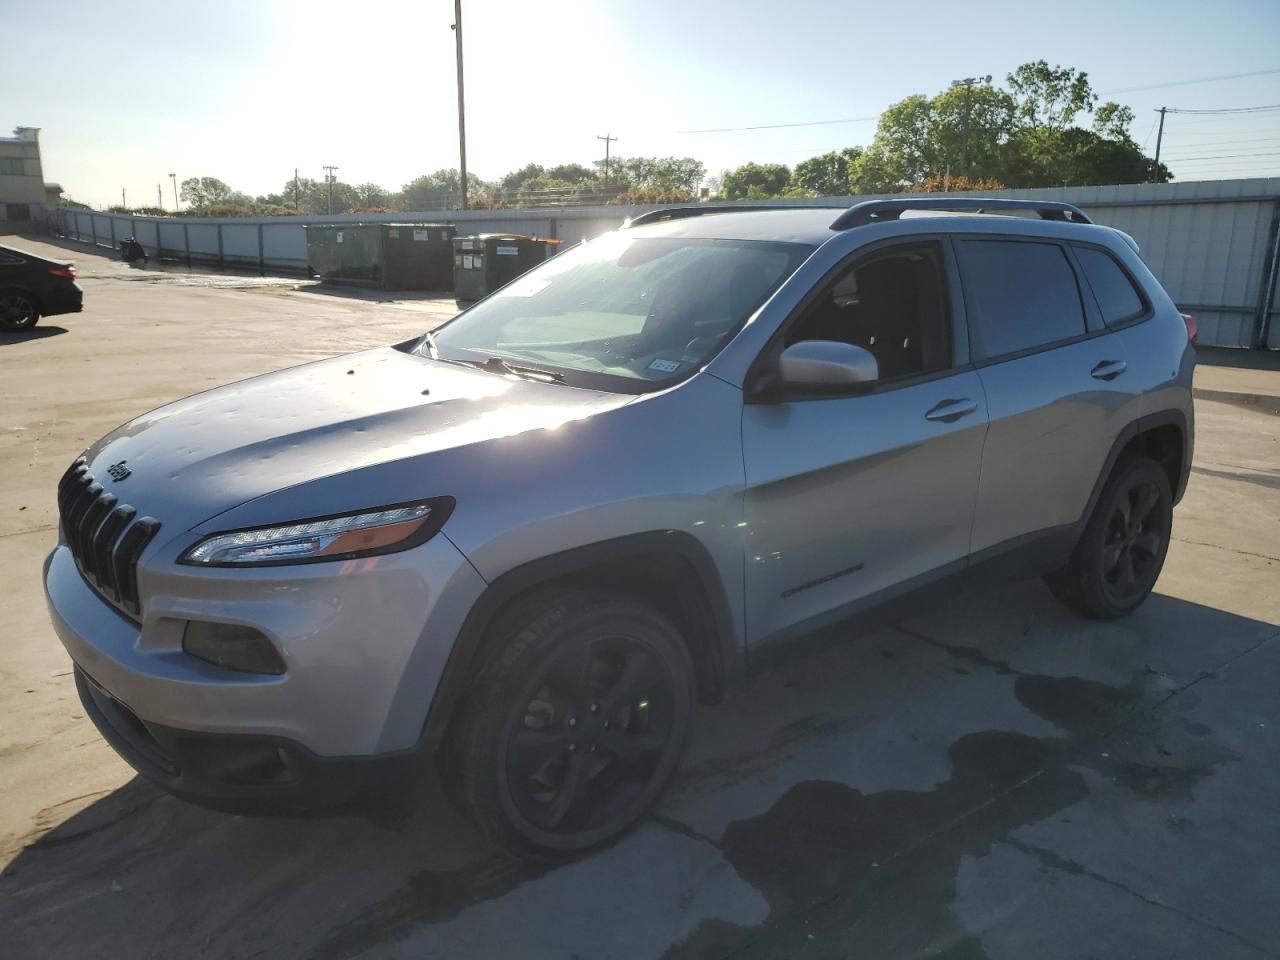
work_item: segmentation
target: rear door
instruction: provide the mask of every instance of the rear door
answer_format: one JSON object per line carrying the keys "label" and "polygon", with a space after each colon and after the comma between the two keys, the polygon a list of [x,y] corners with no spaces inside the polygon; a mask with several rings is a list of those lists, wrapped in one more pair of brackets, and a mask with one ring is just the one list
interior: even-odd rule
{"label": "rear door", "polygon": [[958,285],[946,241],[913,239],[880,245],[841,264],[816,286],[814,296],[784,324],[774,349],[806,340],[835,340],[862,346],[876,356],[881,378],[868,393],[853,396],[799,397],[744,405],[742,432],[745,471],[746,595],[749,643],[757,644],[854,609],[857,603],[965,563],[987,416],[979,376],[970,366]]}
{"label": "rear door", "polygon": [[975,360],[986,396],[990,424],[983,454],[973,531],[973,552],[981,557],[1058,530],[1080,519],[1114,442],[1124,424],[1137,416],[1139,397],[1120,338],[1106,329],[1068,246],[1050,238],[986,236],[955,238]]}

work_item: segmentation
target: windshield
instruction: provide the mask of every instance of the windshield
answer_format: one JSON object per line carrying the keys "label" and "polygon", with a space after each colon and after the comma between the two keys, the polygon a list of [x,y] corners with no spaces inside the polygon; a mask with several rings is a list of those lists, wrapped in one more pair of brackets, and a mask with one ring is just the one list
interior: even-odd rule
{"label": "windshield", "polygon": [[568,384],[625,392],[645,392],[656,384],[687,376],[711,358],[813,249],[801,244],[751,241],[636,237],[619,232],[576,247],[524,275],[433,332],[425,348],[441,358],[486,364],[486,369],[529,368],[553,374]]}

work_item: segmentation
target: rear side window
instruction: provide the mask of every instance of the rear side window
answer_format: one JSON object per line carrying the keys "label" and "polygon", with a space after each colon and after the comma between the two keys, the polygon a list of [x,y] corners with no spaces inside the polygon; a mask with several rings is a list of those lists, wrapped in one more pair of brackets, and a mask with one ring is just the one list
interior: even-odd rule
{"label": "rear side window", "polygon": [[957,243],[966,300],[975,337],[983,356],[990,358],[1036,348],[1082,335],[1087,331],[1075,272],[1058,244],[1024,241],[961,240]]}
{"label": "rear side window", "polygon": [[1123,323],[1137,318],[1145,312],[1145,304],[1129,277],[1109,253],[1093,248],[1075,247],[1075,254],[1098,303],[1105,323],[1111,325]]}

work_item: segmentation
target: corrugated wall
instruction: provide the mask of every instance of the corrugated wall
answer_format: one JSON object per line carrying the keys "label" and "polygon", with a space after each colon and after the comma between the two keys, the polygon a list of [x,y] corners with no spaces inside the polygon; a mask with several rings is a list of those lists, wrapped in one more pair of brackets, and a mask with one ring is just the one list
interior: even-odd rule
{"label": "corrugated wall", "polygon": [[[1275,238],[1280,211],[1280,178],[995,191],[989,196],[1064,201],[1080,205],[1095,221],[1121,229],[1136,239],[1148,264],[1180,307],[1198,318],[1201,343],[1248,348],[1262,344],[1280,350],[1280,321],[1274,293],[1280,253]],[[616,228],[626,218],[657,207],[600,206],[518,210],[432,211],[393,214],[227,219],[158,219],[60,209],[53,219],[68,236],[114,249],[124,237],[134,235],[153,256],[158,248],[164,258],[297,273],[306,271],[304,224],[340,221],[423,221],[456,223],[460,233],[509,232],[556,238],[571,244]],[[843,197],[772,202],[779,206],[844,206],[873,197]]]}

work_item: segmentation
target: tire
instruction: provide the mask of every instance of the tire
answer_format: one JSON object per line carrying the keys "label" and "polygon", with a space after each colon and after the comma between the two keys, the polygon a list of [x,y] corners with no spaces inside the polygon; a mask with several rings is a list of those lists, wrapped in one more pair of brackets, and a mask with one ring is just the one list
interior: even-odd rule
{"label": "tire", "polygon": [[40,316],[38,307],[30,296],[16,291],[0,292],[0,330],[13,331],[21,331],[35,326]]}
{"label": "tire", "polygon": [[1104,620],[1128,615],[1147,598],[1160,575],[1170,541],[1173,503],[1169,481],[1162,467],[1148,458],[1123,461],[1106,484],[1070,561],[1064,568],[1044,578],[1047,585],[1059,600],[1090,618]]}
{"label": "tire", "polygon": [[459,808],[498,844],[518,854],[564,857],[610,842],[636,824],[654,803],[679,765],[691,719],[695,695],[694,668],[685,642],[669,620],[642,602],[581,592],[564,592],[523,604],[495,625],[493,649],[500,651],[474,681],[472,696],[453,743],[446,784]]}

